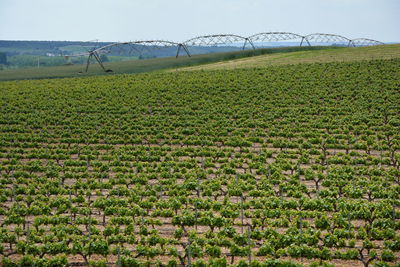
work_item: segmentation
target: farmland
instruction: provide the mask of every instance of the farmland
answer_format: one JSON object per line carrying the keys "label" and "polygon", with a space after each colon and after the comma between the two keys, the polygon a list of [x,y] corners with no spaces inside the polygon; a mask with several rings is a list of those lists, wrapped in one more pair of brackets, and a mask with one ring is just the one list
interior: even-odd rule
{"label": "farmland", "polygon": [[[133,73],[140,73],[154,71],[159,71],[165,69],[174,69],[186,66],[193,66],[201,64],[205,64],[215,62],[219,62],[228,60],[267,54],[283,54],[301,51],[334,50],[343,48],[340,47],[284,47],[280,48],[269,48],[219,53],[215,53],[199,55],[193,55],[190,57],[181,56],[177,58],[173,57],[157,58],[142,60],[131,60],[120,62],[108,62],[104,64],[107,69],[112,69],[114,74]],[[99,64],[91,64],[89,71],[85,73],[86,64],[77,64],[75,65],[56,66],[50,67],[30,68],[12,69],[0,70],[0,80],[38,79],[45,78],[80,77],[99,75],[110,75],[110,73],[105,73]],[[382,46],[382,52],[388,49],[386,46]],[[129,59],[129,57],[120,57],[120,60]],[[110,57],[111,60],[116,57]],[[83,59],[86,63],[86,58]]]}
{"label": "farmland", "polygon": [[395,266],[400,259],[400,59],[391,56],[385,59],[361,58],[357,61],[265,66],[232,70],[192,71],[17,81],[2,81],[0,87],[0,251],[3,266],[88,266],[229,266],[254,266],[369,266]]}
{"label": "farmland", "polygon": [[227,69],[248,68],[272,66],[277,65],[300,64],[336,62],[347,62],[380,59],[391,59],[400,58],[400,44],[391,44],[393,45],[388,45],[365,47],[333,49],[327,49],[316,51],[298,51],[291,53],[278,53],[273,55],[249,57],[236,60],[224,61],[204,65],[192,66],[179,69],[180,70],[206,70]]}

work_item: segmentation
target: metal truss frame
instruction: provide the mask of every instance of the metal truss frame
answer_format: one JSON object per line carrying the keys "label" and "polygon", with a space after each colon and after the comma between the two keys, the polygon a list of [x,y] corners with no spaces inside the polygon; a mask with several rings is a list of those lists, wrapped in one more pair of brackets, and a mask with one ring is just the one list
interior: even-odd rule
{"label": "metal truss frame", "polygon": [[249,37],[245,37],[233,34],[216,34],[214,35],[210,35],[198,36],[190,39],[182,43],[189,47],[192,46],[210,47],[215,46],[222,44],[234,44],[243,43],[242,50],[244,50],[245,49],[247,44],[249,43],[254,50],[255,48],[252,42]]}
{"label": "metal truss frame", "polygon": [[248,37],[252,42],[253,44],[257,42],[266,42],[281,41],[292,40],[301,39],[300,46],[301,46],[306,37],[295,33],[287,32],[265,32],[261,33],[255,34],[249,37]]}
{"label": "metal truss frame", "polygon": [[93,58],[98,62],[102,69],[106,72],[110,72],[110,70],[105,69],[104,65],[103,64],[101,58],[100,60],[100,56],[97,51],[93,50],[95,51],[90,51],[89,54],[87,61],[85,72],[87,72],[90,64],[91,59]]}
{"label": "metal truss frame", "polygon": [[359,38],[351,40],[351,44],[353,47],[368,46],[382,45],[385,43],[376,40],[364,38]]}
{"label": "metal truss frame", "polygon": [[349,39],[346,37],[339,35],[335,34],[315,33],[314,34],[310,34],[304,37],[304,38],[311,47],[311,42],[322,43],[334,43],[332,44],[339,43],[346,43],[349,47],[351,43],[351,39]]}
{"label": "metal truss frame", "polygon": [[114,50],[119,50],[121,54],[124,52],[124,48],[129,48],[129,55],[134,51],[138,52],[141,55],[145,51],[149,51],[155,49],[159,49],[172,47],[176,47],[177,49],[176,57],[178,57],[181,50],[185,51],[188,57],[191,57],[190,53],[186,45],[182,43],[178,43],[170,41],[162,40],[145,40],[141,41],[135,41],[114,43],[95,49],[89,52],[89,56],[87,61],[86,70],[87,73],[90,63],[90,59],[94,58],[100,65],[104,71],[108,72],[111,70],[106,70],[102,63],[99,55],[103,54],[107,54]]}
{"label": "metal truss frame", "polygon": [[112,49],[116,48],[121,50],[122,52],[124,47],[128,46],[130,49],[130,53],[134,50],[140,53],[141,53],[146,50],[156,49],[160,49],[170,47],[177,47],[177,56],[178,56],[181,49],[185,51],[188,56],[190,56],[190,52],[189,54],[187,47],[183,44],[170,41],[162,40],[145,40],[141,41],[135,41],[115,43],[111,44],[95,49],[94,52],[96,52],[100,54],[110,53]]}
{"label": "metal truss frame", "polygon": [[112,70],[106,70],[99,55],[111,53],[112,50],[116,49],[121,51],[121,53],[126,53],[127,46],[129,50],[129,54],[135,51],[141,54],[145,51],[157,49],[176,47],[177,48],[176,59],[182,49],[188,57],[192,57],[188,47],[209,47],[221,45],[238,44],[242,44],[242,50],[244,50],[249,43],[252,49],[256,48],[255,44],[258,42],[266,42],[281,41],[301,39],[299,46],[301,46],[306,43],[310,46],[314,43],[330,43],[333,45],[342,43],[348,46],[367,46],[380,45],[385,44],[379,41],[365,38],[350,39],[340,35],[334,34],[318,33],[310,34],[305,36],[289,32],[262,32],[246,37],[233,34],[219,34],[199,36],[190,39],[181,43],[163,40],[154,40],[136,41],[112,43],[99,48],[95,48],[85,53],[73,55],[66,55],[65,58],[79,56],[88,56],[86,67],[86,72],[87,72],[92,58],[95,59],[106,73]]}

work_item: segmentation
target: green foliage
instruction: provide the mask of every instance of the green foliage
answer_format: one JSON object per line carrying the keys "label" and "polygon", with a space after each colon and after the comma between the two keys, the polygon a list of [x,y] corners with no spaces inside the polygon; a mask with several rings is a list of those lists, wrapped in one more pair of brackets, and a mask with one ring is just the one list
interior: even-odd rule
{"label": "green foliage", "polygon": [[0,65],[7,65],[8,63],[7,58],[7,54],[4,52],[0,52]]}
{"label": "green foliage", "polygon": [[393,252],[390,250],[384,250],[381,255],[381,259],[384,261],[388,261],[390,262],[395,260],[395,256]]}
{"label": "green foliage", "polygon": [[399,113],[397,83],[400,67],[400,60],[377,60],[365,62],[316,64],[245,70],[184,73],[160,73],[74,79],[0,82],[0,217],[0,252],[3,258],[1,266],[64,266],[70,264],[66,259],[75,259],[91,266],[114,264],[119,257],[123,266],[156,266],[167,265],[226,266],[230,261],[246,267],[251,256],[251,266],[293,266],[302,259],[324,267],[337,260],[345,264],[357,260],[393,264],[400,247],[398,234],[400,197],[398,151],[400,147],[400,126],[395,119]]}

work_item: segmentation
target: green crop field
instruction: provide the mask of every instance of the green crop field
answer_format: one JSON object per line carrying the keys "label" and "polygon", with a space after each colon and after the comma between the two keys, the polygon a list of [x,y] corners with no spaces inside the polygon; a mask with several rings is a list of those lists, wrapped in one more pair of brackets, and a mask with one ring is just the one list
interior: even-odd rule
{"label": "green crop field", "polygon": [[[6,81],[0,83],[0,266],[302,266],[399,266],[400,255],[400,58],[367,60],[372,56],[366,52],[357,61],[267,66],[229,70],[166,72],[97,76],[76,78]],[[340,54],[338,49],[325,52]]]}
{"label": "green crop field", "polygon": [[391,59],[400,58],[400,44],[393,44],[391,45],[386,45],[366,47],[359,47],[355,48],[353,47],[337,49],[333,48],[325,49],[317,51],[294,51],[291,53],[278,53],[270,55],[263,55],[228,61],[223,61],[216,63],[204,65],[187,67],[179,70],[206,70],[227,69],[246,68],[263,67],[275,65],[301,64],[308,63],[344,62],[380,59]]}
{"label": "green crop field", "polygon": [[104,62],[105,68],[113,70],[113,73],[105,73],[101,67],[97,64],[91,64],[88,72],[85,72],[86,64],[67,65],[61,66],[10,69],[0,70],[0,80],[38,79],[49,78],[76,77],[83,77],[101,75],[106,75],[130,73],[140,73],[153,71],[157,71],[165,69],[175,69],[187,66],[195,66],[215,62],[222,62],[228,60],[251,57],[261,55],[294,53],[292,52],[303,51],[336,50],[341,50],[341,47],[288,47],[284,48],[270,48],[230,52],[205,54],[201,55],[192,55],[192,57],[181,56],[178,58],[173,57],[149,59],[145,60],[134,60],[124,61],[130,57],[123,57],[109,56],[110,61],[119,60],[124,62]]}

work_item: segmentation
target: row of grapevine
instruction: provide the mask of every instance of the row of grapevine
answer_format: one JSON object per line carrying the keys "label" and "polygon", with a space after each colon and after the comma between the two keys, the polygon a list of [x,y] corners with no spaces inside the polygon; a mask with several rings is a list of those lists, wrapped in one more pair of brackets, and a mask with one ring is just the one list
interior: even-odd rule
{"label": "row of grapevine", "polygon": [[229,71],[127,75],[82,78],[8,82],[0,82],[0,253],[3,266],[53,266],[78,265],[103,266],[114,264],[121,266],[228,266],[300,266],[358,265],[395,266],[400,260],[400,60],[377,60],[352,63],[309,64]]}

